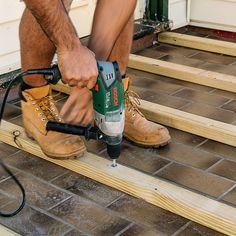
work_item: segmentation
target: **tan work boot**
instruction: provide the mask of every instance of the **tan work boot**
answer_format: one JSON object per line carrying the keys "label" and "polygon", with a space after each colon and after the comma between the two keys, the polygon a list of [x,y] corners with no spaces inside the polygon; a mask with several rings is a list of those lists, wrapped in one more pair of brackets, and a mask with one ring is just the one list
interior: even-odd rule
{"label": "tan work boot", "polygon": [[50,86],[46,85],[41,87],[28,89],[22,91],[22,99],[21,104],[23,116],[23,121],[25,130],[28,136],[36,140],[44,153],[48,156],[57,159],[69,159],[77,157],[83,155],[86,149],[84,143],[79,136],[65,134],[53,131],[46,131],[46,124],[48,120],[61,122],[61,118],[59,117],[57,108],[55,106],[52,96],[50,95],[51,91]]}
{"label": "tan work boot", "polygon": [[129,140],[133,142],[138,145],[146,147],[158,147],[167,145],[170,142],[171,138],[167,129],[163,126],[147,120],[138,108],[139,103],[140,105],[139,96],[134,92],[129,90],[129,78],[124,78],[123,82],[125,93],[125,125],[124,136]]}

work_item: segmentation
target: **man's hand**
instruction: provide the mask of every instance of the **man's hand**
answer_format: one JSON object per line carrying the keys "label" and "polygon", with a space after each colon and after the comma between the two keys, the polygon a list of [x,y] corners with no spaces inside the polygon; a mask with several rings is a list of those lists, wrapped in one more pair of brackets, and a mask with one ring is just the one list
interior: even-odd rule
{"label": "man's hand", "polygon": [[86,88],[84,88],[72,87],[70,95],[66,102],[62,108],[60,114],[66,123],[75,124],[79,125],[86,126],[92,123],[94,119],[93,105],[92,96],[92,92]]}
{"label": "man's hand", "polygon": [[63,82],[66,83],[71,86],[83,87],[87,87],[88,89],[92,89],[95,85],[97,80],[98,72],[97,65],[94,53],[80,43],[79,38],[74,44],[74,46],[72,50],[62,50],[58,49],[58,63],[59,67],[62,77]]}

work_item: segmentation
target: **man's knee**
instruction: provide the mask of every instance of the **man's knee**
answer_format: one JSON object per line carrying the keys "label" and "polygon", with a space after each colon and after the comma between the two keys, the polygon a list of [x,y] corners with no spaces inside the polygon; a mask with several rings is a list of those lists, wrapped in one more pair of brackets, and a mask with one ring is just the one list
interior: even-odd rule
{"label": "man's knee", "polygon": [[70,10],[71,5],[73,0],[62,0],[63,3],[67,12],[71,11]]}

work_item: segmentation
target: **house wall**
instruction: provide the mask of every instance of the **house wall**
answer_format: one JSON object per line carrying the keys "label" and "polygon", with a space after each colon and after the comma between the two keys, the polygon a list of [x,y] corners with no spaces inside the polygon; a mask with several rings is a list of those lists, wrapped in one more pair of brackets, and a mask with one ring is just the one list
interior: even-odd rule
{"label": "house wall", "polygon": [[[24,3],[17,0],[0,0],[0,74],[6,73],[19,68],[20,66],[19,40],[18,35],[18,31],[20,20],[24,7]],[[93,16],[94,11],[96,3],[96,0],[74,0],[71,8],[70,15],[80,37],[83,37],[89,35],[91,27]],[[137,6],[135,13],[135,18],[141,18],[145,9],[145,0],[139,0]]]}

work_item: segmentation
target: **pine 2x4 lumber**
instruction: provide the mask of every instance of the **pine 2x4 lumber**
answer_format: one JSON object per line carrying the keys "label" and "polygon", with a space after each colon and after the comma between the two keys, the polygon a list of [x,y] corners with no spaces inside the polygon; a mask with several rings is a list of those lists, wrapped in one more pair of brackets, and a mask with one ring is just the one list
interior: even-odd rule
{"label": "pine 2x4 lumber", "polygon": [[[220,232],[229,235],[236,235],[236,209],[223,203],[214,200],[175,185],[163,180],[124,166],[120,164],[115,168],[111,166],[111,161],[90,153],[86,153],[83,157],[73,160],[58,160],[47,157],[36,143],[27,137],[23,128],[6,121],[2,121],[0,128],[0,140],[8,144],[18,148],[58,165],[85,176],[101,183],[109,186],[146,201],[150,203],[179,215]],[[15,145],[13,132],[18,131],[21,133],[17,138],[17,142],[19,146]]]}
{"label": "pine 2x4 lumber", "polygon": [[201,69],[182,65],[151,58],[141,56],[132,54],[131,53],[128,66],[131,68],[165,76],[176,79],[185,81],[215,88],[223,90],[232,92],[236,92],[236,76],[228,75],[211,71]]}
{"label": "pine 2x4 lumber", "polygon": [[[164,106],[154,103],[143,100],[141,100],[139,107],[140,109],[145,115],[149,120],[156,122],[187,132],[204,137],[210,139],[236,147],[236,126],[204,117],[189,113],[176,109]],[[69,94],[70,88],[66,85],[60,82],[56,85],[51,86],[53,89],[64,93]]]}
{"label": "pine 2x4 lumber", "polygon": [[231,56],[236,56],[236,43],[229,42],[202,37],[194,36],[183,34],[171,32],[165,32],[158,34],[158,41],[164,43],[180,46],[197,49],[211,52],[223,54]]}
{"label": "pine 2x4 lumber", "polygon": [[3,225],[0,224],[0,235],[3,236],[19,236],[21,235],[11,230]]}

